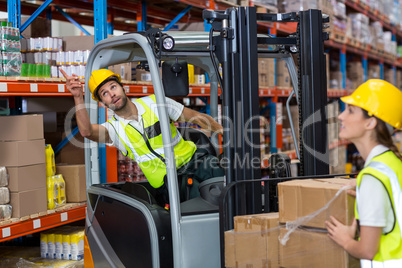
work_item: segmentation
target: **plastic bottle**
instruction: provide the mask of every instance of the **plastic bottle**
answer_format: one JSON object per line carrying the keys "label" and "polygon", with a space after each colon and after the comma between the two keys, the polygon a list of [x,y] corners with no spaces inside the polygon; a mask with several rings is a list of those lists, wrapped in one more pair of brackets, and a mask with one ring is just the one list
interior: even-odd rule
{"label": "plastic bottle", "polygon": [[54,234],[55,238],[55,258],[58,259],[62,259],[62,251],[63,247],[62,242],[62,232],[59,230]]}
{"label": "plastic bottle", "polygon": [[48,258],[53,259],[55,259],[55,234],[53,233],[48,233],[47,237],[48,249]]}
{"label": "plastic bottle", "polygon": [[45,150],[46,162],[46,175],[47,177],[52,176],[54,176],[56,172],[54,152],[51,145],[50,144],[46,144]]}
{"label": "plastic bottle", "polygon": [[84,250],[84,231],[80,230],[82,231],[75,231],[71,236],[71,259],[74,260],[80,260],[83,258]]}
{"label": "plastic bottle", "polygon": [[70,260],[71,258],[71,239],[72,233],[71,235],[71,230],[69,231],[65,231],[67,232],[63,233],[62,240],[62,259],[66,260]]}
{"label": "plastic bottle", "polygon": [[47,178],[47,208],[49,209],[53,209],[56,207],[57,199],[57,195],[58,189],[57,191],[57,186],[55,183],[54,176],[50,176],[48,177]]}
{"label": "plastic bottle", "polygon": [[40,235],[40,245],[41,257],[44,258],[48,258],[48,237],[47,233],[43,232]]}
{"label": "plastic bottle", "polygon": [[65,186],[65,182],[62,175],[60,174],[53,176],[55,178],[55,182],[57,185],[57,205],[55,206],[60,206],[66,203]]}

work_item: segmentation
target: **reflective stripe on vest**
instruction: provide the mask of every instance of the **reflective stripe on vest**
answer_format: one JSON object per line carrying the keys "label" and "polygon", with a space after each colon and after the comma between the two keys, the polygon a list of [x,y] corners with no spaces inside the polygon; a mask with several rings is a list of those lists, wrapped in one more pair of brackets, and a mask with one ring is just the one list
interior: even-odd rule
{"label": "reflective stripe on vest", "polygon": [[[151,186],[155,188],[161,187],[164,183],[164,177],[167,172],[164,157],[165,152],[164,147],[169,146],[163,143],[162,136],[155,97],[156,96],[153,95],[136,100],[136,102],[146,110],[141,117],[144,132],[142,133],[130,124],[125,125],[114,117],[113,120],[108,121],[114,127],[121,142],[127,151],[127,156],[136,160]],[[176,169],[187,163],[192,157],[196,149],[196,145],[190,141],[185,141],[175,126],[173,122],[169,124],[172,135],[172,144],[175,156]]]}
{"label": "reflective stripe on vest", "polygon": [[393,260],[387,260],[383,262],[367,260],[360,260],[361,268],[401,268],[402,266],[402,259],[395,260],[395,259]]}
{"label": "reflective stripe on vest", "polygon": [[[361,260],[361,268],[386,267],[402,267],[402,233],[400,228],[402,221],[402,191],[400,178],[402,175],[402,163],[393,152],[388,151],[376,157],[360,172],[357,179],[356,194],[356,203],[359,204],[360,197],[359,190],[361,181],[364,174],[370,174],[379,180],[384,186],[390,199],[395,220],[393,229],[388,233],[381,233],[380,246],[378,251],[372,260]],[[356,205],[355,217],[359,220],[358,207]]]}
{"label": "reflective stripe on vest", "polygon": [[[124,143],[124,144],[130,148],[130,150],[134,156],[137,163],[140,163],[155,159],[157,156],[152,153],[145,154],[140,156],[135,150],[132,144],[129,140],[127,136],[128,135],[119,135],[119,137]],[[115,120],[116,124],[112,124],[115,126],[117,133],[125,133],[124,125],[121,121],[116,121]],[[179,131],[177,134],[173,139],[172,145],[174,146],[177,145],[182,137]],[[160,148],[154,149],[154,151],[161,155],[165,154],[164,153],[164,148],[162,147]]]}
{"label": "reflective stripe on vest", "polygon": [[[390,181],[392,191],[392,195],[394,202],[394,207],[398,224],[401,226],[402,220],[402,189],[399,183],[397,176],[393,170],[385,164],[380,162],[376,162],[374,161],[369,163],[369,167],[373,168],[382,173],[388,177]],[[401,240],[402,238],[402,231],[401,233]]]}

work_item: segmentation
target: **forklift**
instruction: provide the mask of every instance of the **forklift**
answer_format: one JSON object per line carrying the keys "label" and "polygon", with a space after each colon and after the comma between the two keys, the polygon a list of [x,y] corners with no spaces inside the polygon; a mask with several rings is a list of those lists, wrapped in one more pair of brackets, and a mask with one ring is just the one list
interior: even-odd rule
{"label": "forklift", "polygon": [[[300,177],[329,174],[327,134],[325,110],[327,102],[326,74],[323,44],[329,34],[322,31],[329,19],[318,10],[309,10],[296,13],[258,14],[255,7],[235,7],[223,11],[203,10],[203,18],[212,26],[210,32],[178,32],[155,29],[108,38],[96,44],[89,56],[86,71],[85,92],[89,92],[87,85],[92,71],[112,65],[128,62],[145,62],[151,74],[153,87],[157,102],[163,140],[167,169],[166,181],[169,194],[170,210],[166,209],[157,202],[154,189],[146,182],[134,182],[100,183],[98,144],[87,140],[85,150],[87,194],[87,211],[85,232],[95,267],[224,267],[224,231],[233,228],[233,216],[238,215],[272,212],[275,199],[269,190],[276,186],[276,180],[267,180],[262,186],[261,169],[248,163],[237,165],[238,159],[260,159],[259,141],[259,111],[258,58],[285,59],[294,88],[287,101],[288,115],[290,102],[295,95],[299,109],[300,141],[296,141],[296,136],[292,125],[292,134],[300,163]],[[165,97],[186,97],[189,93],[187,63],[204,69],[210,80],[210,95],[211,117],[218,118],[218,102],[221,97],[223,123],[223,155],[219,158],[226,176],[208,180],[200,184],[200,196],[193,199],[180,197],[179,191],[181,178],[177,175],[168,116],[165,105]],[[297,22],[297,32],[285,37],[276,37],[257,33],[258,23]],[[201,132],[184,129],[182,135],[214,153],[218,151],[217,137],[208,138]],[[270,177],[290,177],[288,165],[290,161],[285,155],[275,154],[270,159]],[[91,122],[98,122],[98,109],[88,109]],[[88,106],[94,103],[89,94],[85,94],[85,101]],[[293,59],[292,55],[297,55],[297,64]],[[304,121],[312,123],[303,126]],[[223,68],[220,75],[219,65]]]}

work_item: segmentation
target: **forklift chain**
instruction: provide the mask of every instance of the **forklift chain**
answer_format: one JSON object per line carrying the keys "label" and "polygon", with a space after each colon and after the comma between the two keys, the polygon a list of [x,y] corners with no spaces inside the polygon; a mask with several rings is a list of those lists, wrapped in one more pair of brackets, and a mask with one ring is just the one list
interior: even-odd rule
{"label": "forklift chain", "polygon": [[300,18],[299,16],[299,21],[297,25],[297,30],[296,34],[297,46],[298,56],[297,54],[298,74],[298,93],[299,91],[298,97],[298,101],[299,123],[299,150],[300,172],[300,176],[303,176],[304,172],[304,164],[303,153],[304,149],[303,142],[303,131],[302,124],[303,126],[302,117],[303,119],[302,112],[302,106],[303,108],[302,101],[302,88],[301,59],[301,53],[300,32]]}

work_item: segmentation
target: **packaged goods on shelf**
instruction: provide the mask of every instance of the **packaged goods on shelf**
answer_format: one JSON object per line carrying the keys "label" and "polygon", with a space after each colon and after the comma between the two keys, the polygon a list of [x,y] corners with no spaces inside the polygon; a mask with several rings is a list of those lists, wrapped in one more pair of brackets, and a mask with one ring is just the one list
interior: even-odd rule
{"label": "packaged goods on shelf", "polygon": [[2,166],[0,166],[0,187],[3,187],[8,186],[9,177],[9,173],[8,175],[6,167]]}
{"label": "packaged goods on shelf", "polygon": [[11,218],[12,216],[12,206],[10,204],[6,204],[4,205],[0,205],[0,221],[7,220]]}
{"label": "packaged goods on shelf", "polygon": [[16,28],[12,27],[10,23],[5,22],[1,22],[0,35],[0,43],[1,51],[6,52],[20,52],[21,50],[20,36],[20,32],[18,28]]}
{"label": "packaged goods on shelf", "polygon": [[276,70],[277,86],[280,87],[291,87],[291,82],[290,75],[288,70],[287,65],[285,61],[281,59],[277,59],[277,66]]}
{"label": "packaged goods on shelf", "polygon": [[378,65],[370,65],[368,66],[367,75],[367,79],[380,79],[380,66]]}
{"label": "packaged goods on shelf", "polygon": [[383,50],[384,40],[384,33],[382,24],[378,21],[377,21],[370,23],[370,30],[373,38],[372,39],[372,46],[377,48],[380,49],[382,48]]}
{"label": "packaged goods on shelf", "polygon": [[20,76],[21,72],[22,56],[20,52],[3,52],[1,53],[2,63],[2,75],[7,76]]}
{"label": "packaged goods on shelf", "polygon": [[51,259],[77,260],[82,260],[84,251],[84,227],[68,226],[64,226],[58,228],[46,231],[41,233],[40,237],[41,241],[41,257]]}
{"label": "packaged goods on shelf", "polygon": [[9,187],[0,187],[0,205],[4,205],[9,203],[10,201],[10,192],[8,188]]}
{"label": "packaged goods on shelf", "polygon": [[347,28],[346,34],[348,37],[356,39],[361,42],[365,44],[371,44],[373,38],[370,31],[369,24],[369,18],[365,15],[361,13],[352,13],[348,15],[347,22]]}
{"label": "packaged goods on shelf", "polygon": [[61,38],[43,37],[38,37],[36,38],[28,38],[26,39],[27,45],[27,51],[31,52],[48,51],[62,51],[63,49],[63,45],[62,40]]}
{"label": "packaged goods on shelf", "polygon": [[350,225],[354,217],[354,202],[355,198],[347,194],[347,184],[356,181],[352,179],[335,178],[331,179],[318,179],[296,180],[284,182],[278,184],[279,216],[280,223],[292,222],[293,225],[297,225],[325,229],[325,222],[332,215],[344,224]]}
{"label": "packaged goods on shelf", "polygon": [[259,83],[259,87],[271,87],[275,86],[275,59],[265,58],[259,58],[258,61],[258,71]]}
{"label": "packaged goods on shelf", "polygon": [[385,69],[384,72],[384,80],[385,80],[394,85],[396,85],[395,74],[395,70],[392,68],[383,68]]}
{"label": "packaged goods on shelf", "polygon": [[138,163],[133,160],[129,158],[124,156],[121,152],[118,152],[118,181],[146,181],[146,178],[138,164]]}
{"label": "packaged goods on shelf", "polygon": [[317,5],[317,0],[279,0],[278,3],[278,8],[280,12],[286,12],[284,13],[292,12],[296,12],[304,10],[313,9],[317,9],[318,3]]}
{"label": "packaged goods on shelf", "polygon": [[62,175],[60,174],[56,175],[47,177],[47,208],[49,209],[53,209],[61,206],[65,204],[66,202],[66,191],[65,182]]}
{"label": "packaged goods on shelf", "polygon": [[345,167],[346,163],[346,146],[338,146],[329,150],[329,162],[330,160],[329,166],[330,170],[330,174],[342,174],[346,172]]}
{"label": "packaged goods on shelf", "polygon": [[361,61],[358,61],[354,62],[348,62],[347,65],[347,78],[350,79],[351,83],[351,87],[350,89],[354,90],[364,82],[364,70]]}
{"label": "packaged goods on shelf", "polygon": [[56,167],[57,174],[62,174],[65,182],[66,188],[66,196],[67,202],[81,202],[86,201],[86,182],[85,165],[67,165],[58,164]]}

